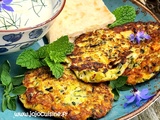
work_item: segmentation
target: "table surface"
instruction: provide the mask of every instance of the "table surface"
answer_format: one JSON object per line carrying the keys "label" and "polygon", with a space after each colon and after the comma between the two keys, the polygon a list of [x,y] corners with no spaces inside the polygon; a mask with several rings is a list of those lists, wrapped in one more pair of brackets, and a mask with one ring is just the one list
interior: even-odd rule
{"label": "table surface", "polygon": [[160,120],[160,96],[159,99],[157,99],[155,103],[154,103],[148,108],[137,116],[131,119],[132,120]]}

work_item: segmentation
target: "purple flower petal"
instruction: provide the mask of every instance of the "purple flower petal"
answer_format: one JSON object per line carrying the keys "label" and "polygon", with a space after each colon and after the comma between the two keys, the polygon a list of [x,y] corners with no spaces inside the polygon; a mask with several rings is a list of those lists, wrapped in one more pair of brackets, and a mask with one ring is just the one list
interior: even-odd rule
{"label": "purple flower petal", "polygon": [[135,39],[135,38],[134,34],[131,34],[129,38],[131,40],[129,41],[134,41]]}
{"label": "purple flower petal", "polygon": [[2,4],[2,8],[8,11],[14,11],[12,7],[8,6],[7,6],[4,4]]}
{"label": "purple flower petal", "polygon": [[139,95],[136,95],[135,99],[136,97],[136,105],[139,106],[140,106],[140,101],[142,100]]}
{"label": "purple flower petal", "polygon": [[132,95],[126,96],[124,97],[128,100],[127,101],[124,105],[124,108],[127,107],[128,104],[135,102],[137,106],[140,106],[140,101],[142,100],[146,100],[151,98],[155,95],[147,95],[149,91],[148,90],[147,88],[143,89],[142,90],[142,91],[137,90],[133,92],[135,93]]}
{"label": "purple flower petal", "polygon": [[140,38],[144,36],[144,31],[138,31],[137,33],[137,37]]}
{"label": "purple flower petal", "polygon": [[126,100],[127,98],[128,100],[126,103],[125,102],[123,107],[126,108],[130,103],[134,102],[134,101],[136,97],[137,96],[132,95],[130,96],[125,96]]}
{"label": "purple flower petal", "polygon": [[152,98],[154,95],[149,95],[151,96],[147,95],[142,95],[141,98],[145,100]]}
{"label": "purple flower petal", "polygon": [[128,105],[128,103],[125,103],[123,107],[126,108]]}
{"label": "purple flower petal", "polygon": [[145,33],[144,38],[148,40],[151,39],[150,35],[146,34]]}
{"label": "purple flower petal", "polygon": [[139,44],[141,40],[141,38],[137,36],[136,38],[136,42]]}
{"label": "purple flower petal", "polygon": [[143,89],[140,93],[140,97],[143,99],[149,99],[155,95],[149,95],[151,96],[145,94],[148,94],[148,89],[146,88],[147,89]]}
{"label": "purple flower petal", "polygon": [[131,33],[129,37],[130,41],[134,42],[132,41],[134,41],[139,44],[140,42],[146,40],[144,39],[148,40],[151,39],[150,35],[149,35],[143,31],[139,31],[135,34],[137,35],[132,34]]}
{"label": "purple flower petal", "polygon": [[8,5],[9,4],[13,1],[11,0],[2,0],[4,4]]}
{"label": "purple flower petal", "polygon": [[136,96],[133,95],[126,103],[128,103],[128,104],[133,102],[135,100]]}
{"label": "purple flower petal", "polygon": [[141,90],[140,95],[144,95],[148,94],[148,90],[149,89],[145,88]]}
{"label": "purple flower petal", "polygon": [[124,97],[128,100],[132,98],[131,97],[135,96],[133,95],[129,95],[127,96]]}

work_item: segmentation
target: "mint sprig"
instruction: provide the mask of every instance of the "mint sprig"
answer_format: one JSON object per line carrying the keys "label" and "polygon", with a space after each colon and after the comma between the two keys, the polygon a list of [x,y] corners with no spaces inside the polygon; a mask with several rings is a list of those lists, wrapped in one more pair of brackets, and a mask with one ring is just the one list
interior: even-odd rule
{"label": "mint sprig", "polygon": [[117,8],[112,12],[115,16],[116,17],[116,21],[109,25],[109,26],[107,27],[112,28],[116,26],[124,24],[129,22],[133,22],[135,20],[136,16],[136,12],[135,8],[131,6],[125,5],[126,6],[122,6]]}
{"label": "mint sprig", "polygon": [[26,50],[23,52],[21,52],[23,53],[19,55],[17,60],[16,63],[17,64],[23,66],[21,67],[26,67],[28,69],[34,69],[38,67],[40,67],[44,64],[39,60],[40,58],[36,52],[32,49],[28,49]]}
{"label": "mint sprig", "polygon": [[48,66],[52,72],[52,73],[57,79],[61,77],[63,74],[64,68],[62,64],[60,63],[63,63],[65,61],[66,55],[70,54],[73,50],[74,46],[73,43],[70,43],[68,37],[69,36],[62,36],[62,37],[50,44],[48,44],[39,48],[38,50],[28,49],[21,53],[18,57],[16,61],[16,64],[21,66],[22,67],[26,67],[28,69],[33,69],[38,68],[44,66]]}
{"label": "mint sprig", "polygon": [[5,61],[0,67],[0,84],[3,88],[4,89],[2,99],[2,104],[1,102],[2,106],[2,111],[3,111],[7,110],[5,109],[16,110],[16,100],[18,96],[18,95],[22,94],[26,91],[26,87],[22,85],[21,86],[22,80],[24,76],[21,75],[12,77],[10,74],[10,69],[11,67],[9,61]]}
{"label": "mint sprig", "polygon": [[119,76],[116,80],[110,81],[109,85],[112,89],[112,91],[114,95],[114,100],[118,101],[117,100],[119,99],[120,95],[119,91],[123,91],[131,89],[132,88],[128,85],[126,85],[126,82],[128,78],[127,76]]}

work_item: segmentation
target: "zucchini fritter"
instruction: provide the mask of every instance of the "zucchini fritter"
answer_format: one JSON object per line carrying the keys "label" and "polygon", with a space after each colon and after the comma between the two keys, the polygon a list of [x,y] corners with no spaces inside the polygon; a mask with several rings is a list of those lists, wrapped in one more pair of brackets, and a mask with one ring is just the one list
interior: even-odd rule
{"label": "zucchini fritter", "polygon": [[[75,73],[78,78],[86,82],[95,83],[103,82],[105,81],[116,80],[119,76],[123,75],[128,76],[127,83],[134,85],[145,81],[150,79],[156,75],[160,70],[160,23],[156,22],[142,22],[133,22],[129,23],[116,27],[112,29],[101,29],[91,32],[86,33],[79,36],[75,41],[75,48],[71,55],[67,56],[70,61],[69,66]],[[147,34],[151,36],[151,39],[142,41],[140,43],[136,43],[132,42],[129,38],[131,34],[135,34],[139,31],[143,31]]]}
{"label": "zucchini fritter", "polygon": [[136,85],[134,84],[145,82],[145,81],[150,79],[159,73],[160,69],[160,23],[156,22],[132,22],[134,23],[129,23],[123,26],[117,27],[113,29],[118,33],[121,31],[131,30],[134,31],[135,35],[138,31],[143,31],[150,35],[151,39],[149,40],[143,41],[139,43],[141,44],[132,44],[132,48],[136,49],[136,51],[140,53],[137,59],[129,65],[123,74],[123,75],[128,76],[128,78],[127,83],[132,85]]}
{"label": "zucchini fritter", "polygon": [[104,83],[96,84],[88,84],[78,80],[74,74],[68,69],[66,68],[63,75],[60,79],[55,79],[51,74],[51,73],[48,68],[44,67],[29,71],[25,74],[25,79],[24,77],[23,83],[27,88],[26,92],[24,94],[20,95],[20,99],[23,104],[25,108],[40,112],[46,113],[50,112],[59,113],[66,113],[65,115],[59,116],[52,116],[57,117],[69,120],[85,120],[90,117],[92,117],[96,119],[100,118],[106,115],[112,107],[112,103],[114,95],[111,93],[111,89],[105,84]]}
{"label": "zucchini fritter", "polygon": [[138,56],[139,52],[137,54],[135,50],[131,48],[131,44],[127,37],[124,35],[127,34],[127,35],[132,33],[132,31],[126,31],[129,33],[121,33],[117,33],[111,29],[100,29],[93,32],[90,32],[82,35],[77,38],[75,42],[75,46],[74,50],[71,55],[68,56],[68,57],[70,61],[70,69],[72,69],[75,73],[78,78],[86,82],[96,83],[108,81],[117,79],[120,75],[121,76],[130,63],[130,62],[135,60]]}

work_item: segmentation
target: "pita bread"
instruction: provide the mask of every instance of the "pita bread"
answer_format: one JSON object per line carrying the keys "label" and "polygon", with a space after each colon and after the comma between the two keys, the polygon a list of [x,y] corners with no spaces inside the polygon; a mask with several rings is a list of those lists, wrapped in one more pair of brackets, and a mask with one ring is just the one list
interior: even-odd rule
{"label": "pita bread", "polygon": [[63,10],[62,11],[57,17],[54,22],[46,36],[47,36],[48,39],[50,43],[56,40],[62,36],[64,35],[68,35],[71,42],[73,42],[76,36],[78,36],[83,33],[106,27],[107,25],[112,23],[114,22],[116,18],[115,17],[104,4],[103,0],[66,0],[66,3]]}

